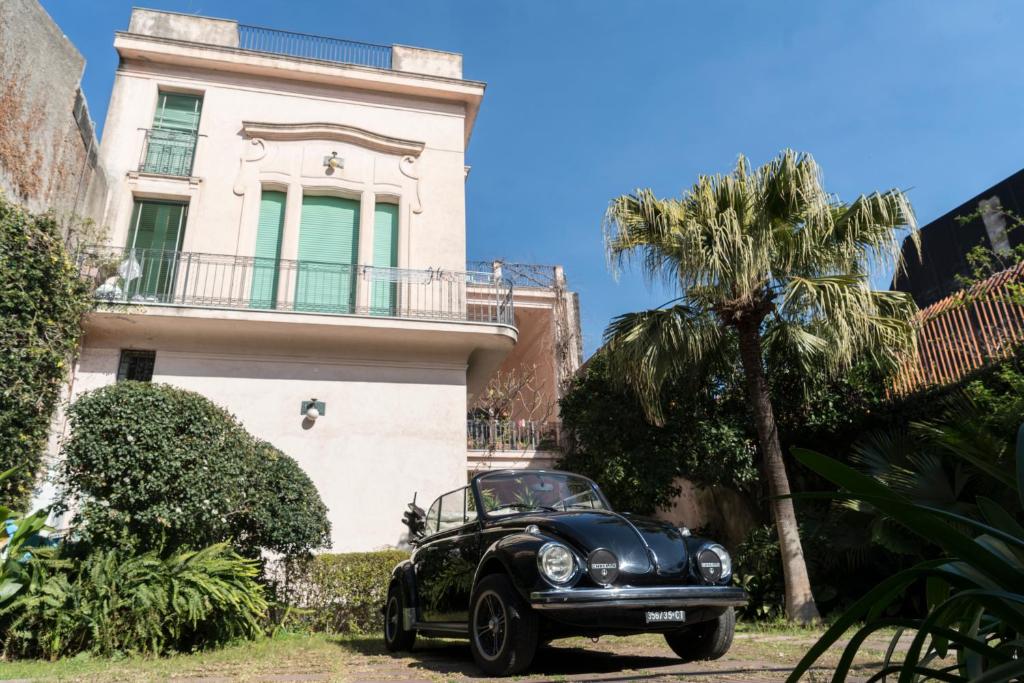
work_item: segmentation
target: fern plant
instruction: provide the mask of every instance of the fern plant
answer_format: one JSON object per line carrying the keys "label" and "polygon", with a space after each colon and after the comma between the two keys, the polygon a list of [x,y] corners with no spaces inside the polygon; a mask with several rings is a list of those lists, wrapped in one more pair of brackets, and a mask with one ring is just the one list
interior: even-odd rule
{"label": "fern plant", "polygon": [[257,582],[258,562],[238,556],[227,544],[217,544],[201,550],[180,550],[163,559],[156,551],[130,556],[119,550],[99,550],[78,561],[37,558],[52,569],[46,581],[33,586],[0,609],[0,615],[7,627],[3,647],[6,656],[39,656],[52,659],[81,652],[104,656],[126,653],[158,654],[199,649],[241,638],[253,638],[260,635],[268,606],[263,587]]}

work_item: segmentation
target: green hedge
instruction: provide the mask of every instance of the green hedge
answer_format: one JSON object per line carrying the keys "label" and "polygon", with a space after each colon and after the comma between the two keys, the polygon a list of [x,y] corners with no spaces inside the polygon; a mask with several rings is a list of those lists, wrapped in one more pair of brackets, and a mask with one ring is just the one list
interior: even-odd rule
{"label": "green hedge", "polygon": [[246,555],[257,556],[262,549],[290,556],[329,546],[330,532],[327,510],[309,476],[289,456],[250,435],[234,416],[199,394],[163,384],[125,381],[83,394],[69,408],[71,430],[60,466],[61,502],[65,508],[77,507],[74,523],[79,538],[99,547],[120,547],[129,542],[140,550],[200,547],[228,540]]}
{"label": "green hedge", "polygon": [[20,508],[26,505],[40,469],[53,413],[60,399],[61,387],[81,335],[81,320],[90,305],[89,287],[78,277],[77,268],[65,249],[58,226],[51,215],[33,215],[6,201],[0,193],[0,359],[0,472],[21,465],[18,474],[0,483],[0,498],[13,507]]}
{"label": "green hedge", "polygon": [[363,633],[380,631],[383,627],[382,607],[384,603],[391,573],[396,565],[409,557],[409,552],[398,550],[385,550],[372,552],[317,555],[311,558],[290,563],[285,571],[287,577],[280,597],[295,609],[288,618],[292,623],[296,622],[313,631],[335,633]]}

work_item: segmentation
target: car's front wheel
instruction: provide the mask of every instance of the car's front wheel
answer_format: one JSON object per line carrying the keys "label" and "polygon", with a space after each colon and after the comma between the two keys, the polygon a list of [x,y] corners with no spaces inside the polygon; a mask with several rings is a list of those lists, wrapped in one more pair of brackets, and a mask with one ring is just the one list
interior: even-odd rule
{"label": "car's front wheel", "polygon": [[414,644],[416,636],[415,630],[405,628],[403,616],[405,606],[400,584],[394,583],[389,587],[384,613],[384,637],[386,649],[393,652],[411,650]]}
{"label": "car's front wheel", "polygon": [[482,579],[474,589],[470,608],[470,641],[472,654],[478,666],[488,675],[505,676],[520,673],[526,670],[534,658],[538,641],[538,618],[515,590],[506,576],[502,574],[493,574]]}
{"label": "car's front wheel", "polygon": [[666,634],[665,639],[674,652],[685,661],[713,660],[722,657],[730,649],[733,639],[735,627],[735,610],[730,607],[715,619],[695,624],[678,631]]}

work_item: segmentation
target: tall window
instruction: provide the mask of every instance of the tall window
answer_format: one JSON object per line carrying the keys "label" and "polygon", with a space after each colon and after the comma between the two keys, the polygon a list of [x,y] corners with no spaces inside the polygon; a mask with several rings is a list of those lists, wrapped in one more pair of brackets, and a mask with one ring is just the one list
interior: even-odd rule
{"label": "tall window", "polygon": [[152,379],[155,362],[155,351],[149,350],[122,349],[117,374],[117,382],[126,380],[150,382]]}
{"label": "tall window", "polygon": [[389,316],[395,314],[396,292],[398,278],[393,270],[397,265],[398,241],[398,205],[378,202],[375,206],[373,241],[373,259],[374,273],[370,295],[371,314]]}
{"label": "tall window", "polygon": [[141,170],[145,172],[176,176],[191,176],[203,99],[199,96],[176,93],[160,92],[152,128],[147,134],[147,145]]}
{"label": "tall window", "polygon": [[125,293],[129,298],[163,302],[167,303],[173,301],[175,275],[177,270],[187,214],[187,204],[146,200],[136,200],[133,209],[132,220],[124,263],[120,269],[124,282]]}
{"label": "tall window", "polygon": [[296,277],[295,310],[338,313],[354,313],[355,277],[358,248],[358,229],[360,217],[360,203],[356,200],[332,196],[307,195],[303,197],[298,252],[299,260]]}
{"label": "tall window", "polygon": [[265,190],[261,196],[251,290],[250,307],[255,308],[272,309],[276,306],[282,231],[284,220],[286,201],[285,192]]}

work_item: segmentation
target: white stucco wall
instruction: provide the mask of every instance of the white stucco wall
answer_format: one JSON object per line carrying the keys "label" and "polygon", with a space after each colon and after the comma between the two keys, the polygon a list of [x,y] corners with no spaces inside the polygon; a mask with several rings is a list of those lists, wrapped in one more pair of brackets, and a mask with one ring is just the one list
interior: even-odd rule
{"label": "white stucco wall", "polygon": [[[234,49],[231,39],[232,22],[205,20],[191,25],[188,17],[137,9],[129,31],[114,38],[121,59],[108,108],[101,154],[114,180],[106,218],[111,246],[126,245],[133,202],[137,197],[188,202],[183,252],[253,256],[262,189],[287,191],[281,258],[296,259],[303,194],[333,194],[361,200],[359,264],[371,264],[374,202],[399,203],[399,268],[465,270],[465,148],[484,84],[458,80],[462,58],[449,54],[441,71],[432,70],[424,55],[410,49],[405,71],[318,63]],[[294,457],[314,481],[329,509],[335,551],[370,550],[403,542],[402,512],[417,490],[423,503],[466,482],[467,372],[490,374],[515,341],[514,329],[445,321],[397,321],[223,309],[172,307],[147,312],[138,305],[129,311],[95,313],[89,316],[71,397],[115,381],[120,350],[130,348],[157,351],[153,380],[196,391],[233,412],[248,430]],[[160,90],[200,94],[204,99],[191,178],[162,177],[138,172],[146,129],[151,128]],[[310,426],[300,413],[300,402],[313,398],[326,402],[326,414]],[[322,161],[336,151],[345,168],[329,171]]]}
{"label": "white stucco wall", "polygon": [[[458,364],[408,361],[374,361],[338,358],[333,359],[168,350],[158,343],[153,382],[164,382],[200,393],[235,414],[248,430],[294,457],[315,483],[330,513],[333,551],[362,551],[397,545],[405,541],[401,515],[417,489],[421,499],[433,497],[465,482],[465,369]],[[74,395],[114,382],[120,348],[89,345],[78,363]],[[325,414],[312,424],[300,415],[301,400],[313,398],[326,402]]]}
{"label": "white stucco wall", "polygon": [[[465,269],[465,237],[464,110],[459,105],[262,77],[209,72],[128,61],[118,70],[105,127],[102,156],[116,182],[107,218],[112,245],[122,246],[127,239],[133,199],[147,197],[190,202],[183,251],[252,256],[261,187],[289,191],[289,202],[301,203],[302,191],[334,194],[364,200],[359,242],[372,244],[373,200],[399,202],[400,267]],[[134,176],[140,161],[145,129],[151,128],[160,89],[202,94],[203,102],[192,180]],[[418,155],[375,150],[360,144],[322,139],[250,141],[243,133],[242,121],[282,124],[334,123],[423,145]],[[282,256],[295,255],[300,211],[289,210]],[[328,174],[322,159],[336,151],[345,161],[344,168]]]}

